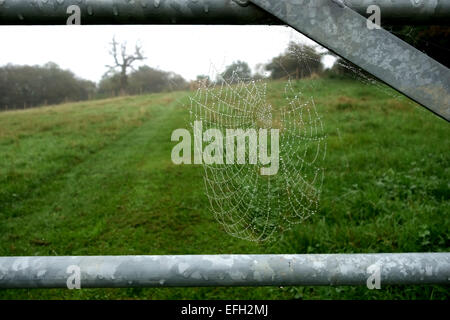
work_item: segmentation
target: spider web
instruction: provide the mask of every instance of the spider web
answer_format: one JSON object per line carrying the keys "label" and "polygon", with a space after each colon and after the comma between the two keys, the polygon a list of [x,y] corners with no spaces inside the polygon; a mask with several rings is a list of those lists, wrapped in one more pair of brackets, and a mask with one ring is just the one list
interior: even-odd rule
{"label": "spider web", "polygon": [[[211,128],[218,129],[225,135],[226,129],[256,129],[279,129],[280,134],[279,147],[279,169],[277,175],[265,176],[260,174],[260,168],[266,167],[259,162],[255,165],[247,164],[203,164],[205,189],[213,215],[227,233],[238,238],[254,241],[263,241],[271,239],[315,214],[318,210],[324,171],[321,166],[326,154],[326,142],[322,120],[317,112],[313,97],[295,91],[291,81],[287,80],[284,87],[284,103],[276,107],[272,106],[268,100],[267,83],[262,80],[256,81],[239,78],[235,72],[230,79],[221,79],[220,84],[211,84],[206,81],[201,82],[196,94],[191,97],[191,122],[193,127],[194,121],[202,121],[203,131]],[[246,160],[249,154],[246,149]]]}
{"label": "spider web", "polygon": [[[260,169],[265,166],[258,162],[257,165],[203,164],[205,189],[213,215],[227,233],[239,238],[256,241],[263,241],[272,239],[318,212],[324,173],[323,165],[326,154],[326,137],[321,116],[317,111],[313,94],[321,89],[316,87],[322,83],[308,80],[322,77],[316,66],[323,56],[332,55],[328,50],[316,44],[311,45],[319,54],[318,58],[295,40],[297,32],[291,29],[291,42],[300,44],[287,52],[298,64],[297,74],[289,73],[288,69],[292,71],[292,65],[288,68],[277,62],[285,74],[284,95],[284,103],[271,103],[279,90],[273,83],[268,87],[266,75],[260,73],[262,80],[243,79],[235,72],[228,80],[217,76],[218,72],[210,73],[210,79],[219,78],[217,82],[200,81],[197,92],[191,98],[190,114],[192,124],[196,121],[202,121],[204,131],[208,129],[218,129],[224,134],[227,129],[265,129],[280,129],[279,168],[277,175],[265,176],[260,174]],[[391,89],[352,63],[334,56],[335,64],[338,68],[337,81],[348,80],[352,78],[367,87],[366,92],[379,91],[392,98],[404,100],[402,95]],[[348,168],[349,162],[344,154],[342,166]],[[299,70],[306,71],[300,77],[309,79],[297,81],[291,79],[299,79]],[[340,128],[336,128],[340,143],[341,139]]]}

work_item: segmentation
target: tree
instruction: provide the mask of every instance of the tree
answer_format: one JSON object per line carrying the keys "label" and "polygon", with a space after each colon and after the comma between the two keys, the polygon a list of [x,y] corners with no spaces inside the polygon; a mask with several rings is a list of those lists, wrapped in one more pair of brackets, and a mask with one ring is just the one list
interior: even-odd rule
{"label": "tree", "polygon": [[[127,92],[130,94],[135,94],[152,93],[166,91],[180,90],[188,88],[188,84],[184,78],[175,73],[154,69],[148,66],[140,66],[138,70],[133,71],[127,76],[128,78]],[[120,73],[117,72],[111,75],[105,74],[99,84],[99,95],[104,96],[117,95],[121,93],[120,79],[121,77]]]}
{"label": "tree", "polygon": [[131,73],[129,79],[130,85],[129,89],[130,93],[135,94],[148,93],[152,93],[165,91],[168,87],[168,73],[160,70],[154,69],[148,66],[141,66],[139,69]]}
{"label": "tree", "polygon": [[119,45],[113,36],[111,44],[111,49],[109,53],[113,57],[114,61],[114,66],[107,65],[109,72],[116,74],[118,70],[119,78],[120,94],[125,94],[127,90],[128,80],[128,73],[130,68],[134,70],[133,65],[136,61],[140,61],[146,59],[143,55],[141,47],[137,43],[135,46],[135,50],[133,54],[128,54],[126,42],[120,43],[120,53],[118,47]]}
{"label": "tree", "polygon": [[239,60],[234,62],[230,65],[226,67],[224,72],[220,74],[220,78],[228,82],[235,82],[240,79],[241,80],[249,80],[251,77],[251,70],[247,63]]}
{"label": "tree", "polygon": [[98,92],[101,98],[102,97],[113,96],[117,96],[121,93],[120,82],[120,75],[118,72],[112,73],[108,72],[110,73],[105,73],[99,83],[98,88]]}
{"label": "tree", "polygon": [[210,80],[209,76],[207,75],[203,75],[204,74],[200,75],[197,75],[196,77],[196,81],[204,81],[209,82]]}
{"label": "tree", "polygon": [[270,63],[266,65],[265,69],[270,72],[273,79],[278,79],[287,77],[291,77],[298,79],[311,76],[314,73],[319,73],[323,70],[323,66],[321,60],[323,54],[316,52],[315,48],[304,44],[299,44],[292,42],[290,42],[286,51],[278,56],[273,58]]}
{"label": "tree", "polygon": [[210,77],[207,75],[197,75],[196,78],[196,80],[192,81],[191,80],[189,84],[189,88],[191,91],[195,91],[204,86],[208,86],[211,84]]}
{"label": "tree", "polygon": [[134,94],[149,93],[186,89],[188,85],[186,81],[179,75],[175,73],[154,69],[148,66],[141,66],[139,69],[131,73],[129,78],[130,86],[130,93]]}
{"label": "tree", "polygon": [[266,72],[267,74],[266,68],[265,70],[266,66],[262,63],[258,63],[255,67],[255,71],[253,75],[253,79],[256,80],[261,80],[267,78]]}
{"label": "tree", "polygon": [[77,78],[71,71],[62,69],[54,63],[50,62],[42,66],[22,66],[9,64],[0,68],[0,109],[9,109],[26,108],[40,105],[53,104],[57,104],[66,101],[72,101],[85,100],[91,98],[95,92],[97,86],[93,82]]}
{"label": "tree", "polygon": [[169,72],[168,75],[168,85],[169,91],[180,90],[185,90],[189,88],[189,84],[182,76],[177,74],[173,72]]}

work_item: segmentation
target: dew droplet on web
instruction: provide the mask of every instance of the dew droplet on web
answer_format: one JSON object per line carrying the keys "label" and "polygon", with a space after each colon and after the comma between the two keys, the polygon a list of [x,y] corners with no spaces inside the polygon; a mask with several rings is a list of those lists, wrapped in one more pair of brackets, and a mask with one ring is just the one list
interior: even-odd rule
{"label": "dew droplet on web", "polygon": [[[203,165],[206,194],[209,200],[212,213],[226,232],[235,237],[252,241],[262,241],[270,239],[314,214],[317,210],[323,178],[323,171],[318,156],[314,158],[312,150],[305,154],[304,146],[316,147],[318,154],[324,154],[323,129],[312,98],[308,99],[294,89],[290,80],[285,85],[285,104],[280,107],[280,112],[275,112],[271,103],[267,101],[268,86],[264,81],[240,78],[235,72],[230,79],[217,78],[220,84],[202,83],[191,99],[190,117],[192,122],[201,120],[205,129],[216,128],[225,133],[227,129],[253,129],[279,127],[283,128],[283,134],[280,134],[280,167],[276,176],[261,176],[259,170],[262,164],[254,165]],[[305,167],[316,174],[305,174]]]}

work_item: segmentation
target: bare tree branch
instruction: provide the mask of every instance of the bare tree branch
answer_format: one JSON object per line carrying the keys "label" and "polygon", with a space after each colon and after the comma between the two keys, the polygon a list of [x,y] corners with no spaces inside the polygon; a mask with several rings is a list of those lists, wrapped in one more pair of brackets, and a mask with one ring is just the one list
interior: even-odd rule
{"label": "bare tree branch", "polygon": [[120,84],[122,93],[125,93],[127,85],[128,76],[127,73],[128,69],[135,70],[132,65],[134,62],[139,61],[146,59],[143,54],[141,46],[137,44],[135,46],[135,50],[134,54],[127,54],[127,46],[126,42],[120,43],[120,54],[118,51],[118,43],[114,36],[111,43],[111,48],[109,54],[113,57],[114,61],[114,65],[105,65],[110,70],[106,73],[114,72],[118,69],[120,73]]}

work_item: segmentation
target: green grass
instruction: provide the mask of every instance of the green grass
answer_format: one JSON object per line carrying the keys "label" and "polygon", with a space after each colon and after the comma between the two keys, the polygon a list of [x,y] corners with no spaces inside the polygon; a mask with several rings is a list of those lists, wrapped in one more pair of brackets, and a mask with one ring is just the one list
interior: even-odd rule
{"label": "green grass", "polygon": [[[355,81],[315,79],[296,82],[293,87],[314,97],[318,111],[323,117],[328,144],[325,166],[326,172],[319,213],[283,234],[276,241],[259,243],[236,239],[226,234],[210,213],[202,178],[203,169],[198,166],[175,166],[169,157],[174,144],[169,139],[175,128],[187,128],[189,119],[188,92],[165,93],[94,101],[0,113],[0,255],[99,255],[260,253],[340,253],[449,251],[450,176],[450,125],[404,98],[394,97],[389,89],[378,90]],[[196,299],[210,298],[253,299],[449,299],[448,286],[385,286],[381,289],[372,291],[364,287],[286,287],[102,289],[67,290],[61,289],[0,290],[0,298],[50,298],[101,299],[105,298]],[[283,82],[272,82],[269,86],[267,99],[275,106],[283,104]]]}

